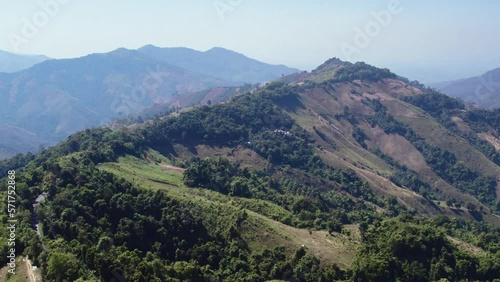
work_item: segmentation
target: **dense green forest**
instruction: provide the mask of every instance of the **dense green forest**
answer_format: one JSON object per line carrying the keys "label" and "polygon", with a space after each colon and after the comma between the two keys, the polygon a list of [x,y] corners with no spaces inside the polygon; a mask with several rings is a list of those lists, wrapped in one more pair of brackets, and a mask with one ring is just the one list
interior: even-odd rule
{"label": "dense green forest", "polygon": [[[15,169],[17,173],[16,186],[18,230],[16,252],[27,255],[42,269],[44,281],[110,281],[119,273],[129,281],[266,281],[270,280],[301,281],[494,281],[500,279],[500,229],[487,223],[443,216],[428,217],[403,204],[395,197],[382,196],[352,169],[339,168],[325,162],[317,153],[321,150],[314,137],[279,106],[284,101],[298,103],[302,87],[275,82],[256,92],[236,96],[224,104],[198,107],[170,118],[157,118],[136,129],[122,128],[114,131],[107,128],[88,129],[70,136],[63,142],[36,155],[20,155],[0,163],[0,174]],[[366,118],[370,125],[381,127],[385,132],[402,135],[415,146],[438,175],[464,192],[472,195],[491,208],[498,208],[495,196],[495,180],[473,171],[459,162],[453,153],[429,144],[416,132],[394,118],[378,99],[365,101],[376,113]],[[351,264],[343,268],[335,263],[325,263],[313,253],[313,248],[303,244],[285,245],[270,243],[260,237],[265,229],[285,226],[331,238],[357,246]],[[243,148],[255,152],[267,165],[260,167],[246,167],[225,157],[180,157],[177,148],[181,145],[193,151],[200,145],[216,147]],[[439,197],[429,184],[412,171],[378,150],[372,149],[372,153],[397,171],[389,177],[392,182],[422,195],[429,201]],[[428,112],[449,128],[449,111],[465,109],[461,103],[433,92],[405,100]],[[392,73],[363,64],[353,64],[339,70],[337,82],[361,79],[370,82],[396,77]],[[467,111],[460,114],[480,131],[484,127],[498,128],[498,118],[482,111]],[[498,153],[489,144],[456,131],[497,164]],[[354,127],[352,136],[365,150],[368,137],[360,127]],[[151,168],[167,163],[183,169],[182,176]],[[48,198],[35,211],[32,204],[41,192],[48,192]],[[479,249],[472,253],[457,245],[456,240]],[[345,109],[336,118],[349,120],[349,110]],[[32,225],[36,220],[41,226],[41,236],[37,235]],[[6,197],[6,180],[0,183],[2,198]],[[284,242],[291,239],[289,234],[274,234]],[[111,173],[125,167],[129,169],[123,174]],[[4,239],[8,232],[3,228],[0,234]],[[2,214],[2,224],[8,219]],[[4,243],[2,253],[8,252]],[[0,206],[5,211],[5,200]],[[133,167],[131,159],[139,164]]]}
{"label": "dense green forest", "polygon": [[[435,221],[404,216],[396,219],[388,220],[376,225],[366,233],[364,242],[353,265],[353,281],[442,281],[464,281],[466,276],[470,281],[492,281],[498,278],[499,265],[497,261],[498,257],[486,255],[478,257],[459,249],[448,240],[442,228],[436,228]],[[450,227],[451,233],[456,230]],[[441,227],[447,223],[442,223]]]}

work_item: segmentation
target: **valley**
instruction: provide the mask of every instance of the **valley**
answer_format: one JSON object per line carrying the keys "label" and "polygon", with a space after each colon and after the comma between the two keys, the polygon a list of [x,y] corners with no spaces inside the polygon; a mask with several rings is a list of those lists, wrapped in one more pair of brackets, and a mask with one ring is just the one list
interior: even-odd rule
{"label": "valley", "polygon": [[[353,64],[332,58],[312,72],[291,75],[244,93],[235,93],[227,102],[186,108],[141,121],[130,119],[117,128],[102,127],[81,131],[37,155],[20,155],[1,163],[0,171],[19,170],[17,193],[23,200],[20,204],[20,222],[27,221],[35,212],[40,220],[44,243],[43,247],[31,226],[20,226],[21,249],[43,272],[44,279],[55,280],[65,277],[90,281],[111,279],[118,272],[132,280],[149,281],[156,279],[178,281],[188,280],[263,281],[272,279],[302,281],[389,281],[410,273],[423,280],[464,277],[485,280],[497,278],[497,243],[500,227],[498,187],[499,163],[498,152],[486,136],[498,136],[498,120],[491,112],[466,110],[463,103],[427,88],[411,84],[387,70],[360,63]],[[47,199],[34,212],[29,205],[42,192],[47,192]]]}
{"label": "valley", "polygon": [[11,157],[19,153],[37,153],[42,149],[56,144],[71,134],[88,128],[110,124],[113,120],[148,114],[152,108],[158,108],[158,114],[177,108],[225,101],[237,93],[247,91],[254,85],[272,80],[286,74],[295,73],[297,69],[263,63],[232,51],[221,48],[215,48],[202,52],[186,48],[161,48],[150,45],[136,50],[121,48],[107,53],[91,54],[80,58],[47,60],[14,73],[0,73],[0,98],[4,103],[4,107],[0,108],[0,131],[4,137],[0,142],[0,159]]}

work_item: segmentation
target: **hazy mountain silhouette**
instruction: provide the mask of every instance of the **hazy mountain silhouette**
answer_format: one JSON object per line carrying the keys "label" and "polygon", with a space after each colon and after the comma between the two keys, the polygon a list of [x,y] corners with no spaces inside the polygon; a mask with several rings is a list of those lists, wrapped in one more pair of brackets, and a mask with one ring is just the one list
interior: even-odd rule
{"label": "hazy mountain silhouette", "polygon": [[203,74],[220,78],[237,84],[265,82],[276,78],[280,76],[297,72],[300,70],[287,67],[283,65],[271,65],[249,58],[242,54],[233,51],[218,47],[202,52],[187,48],[161,48],[150,45],[146,45],[137,51],[162,60],[173,65]]}
{"label": "hazy mountain silhouette", "polygon": [[[170,50],[147,46],[138,51],[121,48],[108,53],[88,55],[80,58],[68,59],[48,60],[16,73],[0,73],[0,100],[4,106],[0,108],[0,126],[6,135],[0,142],[0,159],[19,152],[34,151],[42,144],[46,145],[53,144],[76,131],[106,123],[116,118],[122,118],[130,114],[139,112],[156,103],[167,103],[174,97],[215,87],[236,86],[245,82],[264,82],[295,71],[295,69],[261,63],[234,52],[217,48],[204,53],[184,48],[175,48],[171,49],[186,55],[172,55],[177,61],[161,57],[165,50]],[[197,53],[204,54],[198,57]]]}
{"label": "hazy mountain silhouette", "polygon": [[487,72],[480,76],[469,78],[452,81],[436,83],[429,85],[435,88],[450,96],[462,99],[467,102],[471,102],[477,104],[479,107],[491,109],[496,108],[500,108],[500,68],[498,68]]}
{"label": "hazy mountain silhouette", "polygon": [[26,69],[38,63],[39,63],[47,60],[51,58],[41,55],[26,55],[16,54],[0,50],[0,72],[15,72]]}

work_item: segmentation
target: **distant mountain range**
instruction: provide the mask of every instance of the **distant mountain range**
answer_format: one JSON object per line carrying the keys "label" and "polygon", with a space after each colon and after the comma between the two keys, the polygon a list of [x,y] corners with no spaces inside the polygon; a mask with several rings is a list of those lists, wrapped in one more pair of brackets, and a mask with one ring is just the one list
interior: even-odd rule
{"label": "distant mountain range", "polygon": [[0,50],[0,72],[15,72],[26,69],[38,63],[48,60],[49,58],[45,56],[41,55],[24,55],[7,52]]}
{"label": "distant mountain range", "polygon": [[204,52],[202,52],[187,48],[160,48],[152,45],[148,45],[138,49],[138,52],[176,66],[202,74],[217,77],[233,83],[233,84],[256,83],[262,82],[295,72],[300,71],[297,69],[292,69],[283,65],[270,65],[247,57],[239,53],[222,48],[216,47]]}
{"label": "distant mountain range", "polygon": [[428,84],[431,86],[452,97],[459,98],[467,102],[471,102],[480,107],[489,109],[500,108],[500,68],[498,68],[487,72],[480,76],[469,78],[452,81]]}
{"label": "distant mountain range", "polygon": [[[196,92],[191,101],[205,106],[187,108],[152,119],[142,115],[139,121],[116,130],[105,127],[81,131],[36,156],[21,155],[0,163],[0,183],[9,183],[7,177],[15,179],[20,219],[36,218],[39,234],[27,227],[16,229],[16,256],[30,255],[46,281],[110,281],[116,276],[128,281],[497,281],[500,277],[499,237],[500,212],[500,111],[469,109],[461,102],[390,72],[361,62],[353,64],[333,58],[312,71],[289,75],[256,88],[249,84],[227,102],[206,106],[222,93],[229,96],[238,91],[232,86]],[[148,65],[150,57],[137,55],[136,51],[121,50],[111,54],[99,55],[67,61],[53,70],[43,64],[46,79],[53,79],[61,89],[76,94],[61,93],[62,102],[80,101],[89,108],[88,115],[102,115],[99,98],[116,94],[93,94],[108,86],[121,87],[126,82],[132,85],[145,80],[140,69]],[[158,67],[172,83],[197,78],[209,85],[220,80],[161,63]],[[7,238],[11,228],[6,214],[0,224],[0,237]],[[44,99],[48,113],[59,108],[53,97]],[[27,75],[21,83],[25,89],[41,82]],[[76,108],[66,118],[87,110]],[[172,91],[166,82],[160,93]],[[105,86],[99,81],[109,73]],[[8,255],[0,259],[8,267]],[[47,201],[38,205],[39,194]],[[66,80],[76,81],[74,86],[62,82]],[[0,249],[9,254],[5,243]],[[0,194],[6,197],[8,189],[4,189]]]}
{"label": "distant mountain range", "polygon": [[0,142],[0,158],[4,158],[20,152],[35,151],[42,145],[50,145],[79,130],[107,123],[116,118],[121,118],[133,113],[139,112],[154,104],[168,102],[174,97],[216,87],[233,86],[246,83],[264,82],[299,71],[297,69],[266,64],[229,50],[217,48],[204,52],[197,51],[186,48],[160,48],[149,45],[138,50],[118,49],[109,53],[95,54],[73,59],[48,60],[16,73],[0,73],[0,100],[2,104],[0,111],[0,130],[4,133]]}

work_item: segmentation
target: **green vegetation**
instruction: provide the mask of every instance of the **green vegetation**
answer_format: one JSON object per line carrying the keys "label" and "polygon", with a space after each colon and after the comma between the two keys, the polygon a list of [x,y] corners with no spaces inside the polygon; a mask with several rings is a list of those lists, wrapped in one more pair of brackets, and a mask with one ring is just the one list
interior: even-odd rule
{"label": "green vegetation", "polygon": [[[252,251],[246,247],[239,230],[246,224],[246,212],[218,214],[211,217],[223,216],[224,224],[207,226],[203,222],[210,210],[200,210],[188,201],[174,200],[161,191],[138,190],[126,181],[99,170],[94,165],[72,162],[70,157],[64,165],[78,167],[70,181],[58,181],[46,183],[54,195],[53,199],[40,207],[38,214],[44,227],[46,251],[42,247],[32,229],[26,228],[19,232],[27,236],[19,239],[30,246],[19,250],[30,255],[35,263],[46,269],[45,278],[49,281],[75,280],[80,277],[84,279],[92,279],[96,276],[106,280],[113,279],[112,271],[119,268],[132,281],[151,281],[155,279],[176,281],[188,279],[222,279],[234,281],[245,278],[247,282],[256,279],[304,279],[315,282],[319,279],[331,279],[339,275],[337,269],[329,269],[321,267],[318,260],[300,249],[291,257],[286,256],[284,248],[266,249],[262,251]],[[61,179],[66,172],[49,170],[55,178]],[[280,264],[268,264],[279,260]],[[83,184],[76,179],[85,179]]]}
{"label": "green vegetation", "polygon": [[278,165],[289,165],[293,167],[305,169],[310,168],[314,161],[313,158],[313,151],[310,145],[313,142],[305,131],[295,125],[290,131],[268,131],[262,132],[256,135],[252,136],[250,147],[254,149],[259,154],[273,164]]}
{"label": "green vegetation", "polygon": [[496,181],[493,177],[488,177],[472,171],[466,167],[463,163],[459,162],[454,154],[445,149],[430,145],[410,128],[399,122],[392,116],[387,114],[385,106],[379,100],[370,100],[376,113],[368,119],[372,126],[378,125],[388,134],[398,134],[404,137],[412,143],[422,154],[425,158],[427,163],[439,176],[459,189],[477,197],[481,202],[494,208],[496,204]]}
{"label": "green vegetation", "polygon": [[366,80],[374,82],[382,80],[384,78],[396,78],[395,74],[391,73],[389,69],[380,69],[362,62],[358,62],[354,64],[350,64],[350,63],[343,67],[338,69],[336,73],[337,79],[339,82],[356,80],[357,79]]}
{"label": "green vegetation", "polygon": [[203,106],[191,111],[184,113],[178,117],[155,122],[152,126],[145,128],[142,132],[149,145],[154,147],[159,146],[163,146],[168,142],[172,143],[205,144],[215,144],[222,145],[241,144],[249,140],[250,135],[261,131],[278,129],[285,130],[290,130],[293,124],[292,120],[269,101],[248,95],[241,95],[233,98],[231,103],[212,106]]}
{"label": "green vegetation", "polygon": [[[275,218],[283,223],[302,228],[311,228],[326,229],[330,231],[340,232],[343,224],[368,221],[372,222],[376,219],[381,219],[374,213],[374,209],[368,206],[362,201],[354,200],[349,197],[324,188],[307,186],[297,179],[287,178],[277,180],[261,171],[250,171],[246,169],[240,169],[237,163],[232,164],[223,158],[216,161],[208,158],[203,160],[195,158],[189,161],[189,165],[184,173],[184,184],[189,187],[201,187],[227,195],[264,200],[278,205],[288,212],[283,214],[281,218]],[[325,175],[325,179],[341,181],[339,187],[344,187],[350,193],[357,197],[374,199],[375,197],[369,190],[365,183],[361,183],[355,175],[350,175],[346,172],[333,172]],[[327,183],[323,181],[323,185],[328,186],[332,189],[338,183]]]}
{"label": "green vegetation", "polygon": [[393,219],[374,226],[365,233],[365,241],[353,263],[353,281],[395,281],[399,279],[406,281],[440,281],[440,279],[448,279],[445,281],[453,281],[469,279],[475,281],[492,281],[497,278],[500,271],[500,264],[491,256],[476,256],[459,249],[450,242],[442,231],[436,228],[427,220],[409,217],[402,217],[397,219]]}
{"label": "green vegetation", "polygon": [[[487,141],[480,138],[474,133],[489,132],[491,129],[498,134],[500,129],[500,110],[493,111],[477,110],[473,110],[465,111],[465,106],[462,102],[439,93],[428,90],[428,93],[404,98],[405,101],[423,109],[429,113],[439,122],[454,133],[464,138],[472,144],[487,157],[496,164],[500,166],[500,153]],[[469,122],[474,132],[464,132],[459,129],[457,125],[452,119],[454,115],[458,116]]]}
{"label": "green vegetation", "polygon": [[390,177],[391,181],[397,185],[403,187],[407,187],[420,194],[426,198],[432,199],[436,199],[436,196],[430,185],[426,182],[420,179],[415,171],[409,169],[405,166],[401,165],[389,156],[383,153],[379,149],[374,149],[370,151],[380,157],[386,162],[398,170]]}
{"label": "green vegetation", "polygon": [[340,61],[338,58],[331,58],[312,72],[312,76],[308,80],[318,83],[327,82],[331,83],[342,82],[347,82],[359,79],[374,82],[380,81],[385,78],[394,78],[398,77],[387,69],[381,69],[362,62],[353,63]]}
{"label": "green vegetation", "polygon": [[354,129],[353,134],[352,134],[354,139],[364,148],[366,149],[367,147],[365,143],[366,140],[369,140],[368,136],[365,134],[363,130],[356,126]]}
{"label": "green vegetation", "polygon": [[487,110],[480,110],[468,111],[461,116],[470,123],[475,132],[480,132],[487,131],[488,127],[490,127],[497,130],[497,133],[500,128],[500,109],[499,109],[489,111]]}
{"label": "green vegetation", "polygon": [[[300,281],[424,281],[446,279],[450,281],[492,281],[499,278],[500,262],[499,229],[486,224],[444,217],[425,218],[409,207],[401,205],[396,197],[382,197],[353,170],[337,168],[322,158],[323,150],[304,127],[299,126],[282,108],[297,110],[300,87],[275,82],[254,93],[235,96],[228,103],[212,106],[202,106],[166,119],[156,119],[134,130],[125,128],[113,131],[105,128],[86,130],[70,136],[64,142],[37,155],[21,155],[0,164],[0,172],[18,167],[16,183],[19,226],[17,252],[27,255],[42,269],[44,281],[110,281],[118,270],[128,281],[264,281],[273,280]],[[391,116],[379,100],[365,100],[377,112],[366,120],[373,126],[378,125],[387,133],[399,134],[409,140],[424,156],[430,167],[445,180],[491,206],[495,204],[495,181],[467,168],[451,152],[430,145],[415,132]],[[395,170],[389,180],[400,186],[406,187],[430,199],[437,197],[430,184],[418,178],[417,174],[376,149],[371,151]],[[362,63],[324,66],[336,72],[338,81],[357,79],[376,81],[394,75]],[[347,106],[335,118],[344,118],[353,124],[353,138],[366,149],[368,138]],[[255,152],[266,165],[242,166],[232,153],[241,149]],[[216,149],[223,147],[233,149],[226,156],[201,158],[196,154],[200,145]],[[441,107],[431,110],[456,109],[455,102],[437,97]],[[32,204],[41,192],[48,192],[47,200],[35,211]],[[454,244],[457,240],[482,249],[476,253],[469,252]],[[38,236],[32,226],[33,219],[39,221],[42,235]],[[184,148],[195,157],[185,158],[178,147]],[[2,180],[0,193],[5,197],[6,182]],[[496,124],[489,120],[483,123],[491,127]],[[3,227],[0,236],[5,239],[6,231]],[[3,226],[8,220],[1,214]],[[5,209],[5,201],[1,201],[0,208]]]}

